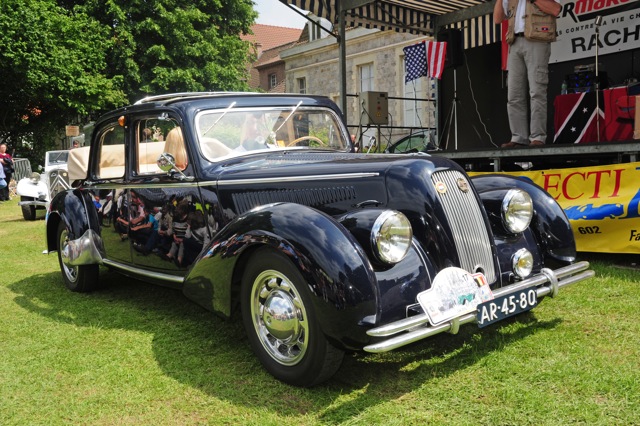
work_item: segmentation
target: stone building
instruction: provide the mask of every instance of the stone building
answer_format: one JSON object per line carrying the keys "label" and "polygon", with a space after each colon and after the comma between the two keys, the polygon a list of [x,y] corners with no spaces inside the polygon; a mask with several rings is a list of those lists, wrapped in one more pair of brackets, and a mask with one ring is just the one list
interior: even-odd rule
{"label": "stone building", "polygon": [[[347,31],[346,57],[347,105],[346,117],[351,131],[365,146],[369,137],[376,136],[383,146],[411,132],[413,128],[435,128],[434,102],[435,98],[435,82],[425,76],[405,84],[405,68],[403,48],[426,39],[411,34],[392,31],[382,31],[357,27]],[[286,73],[286,88],[291,92],[326,95],[339,104],[340,91],[339,72],[339,47],[334,36],[330,36],[300,43],[280,52],[280,58],[285,61]],[[385,92],[388,99],[388,116],[386,125],[371,125],[370,111],[363,110],[364,92]]]}

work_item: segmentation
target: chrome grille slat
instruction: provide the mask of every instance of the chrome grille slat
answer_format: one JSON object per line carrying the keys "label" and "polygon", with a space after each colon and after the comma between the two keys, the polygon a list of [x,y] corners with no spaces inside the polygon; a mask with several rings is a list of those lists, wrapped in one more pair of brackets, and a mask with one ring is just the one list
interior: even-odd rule
{"label": "chrome grille slat", "polygon": [[432,183],[437,186],[439,182],[444,183],[446,191],[437,191],[438,197],[442,204],[444,212],[452,231],[457,252],[461,263],[460,267],[472,273],[481,268],[489,283],[496,281],[496,274],[493,261],[491,240],[479,206],[474,194],[470,189],[465,192],[459,188],[457,181],[461,178],[469,186],[471,185],[466,176],[459,172],[451,170],[439,171],[432,174]]}

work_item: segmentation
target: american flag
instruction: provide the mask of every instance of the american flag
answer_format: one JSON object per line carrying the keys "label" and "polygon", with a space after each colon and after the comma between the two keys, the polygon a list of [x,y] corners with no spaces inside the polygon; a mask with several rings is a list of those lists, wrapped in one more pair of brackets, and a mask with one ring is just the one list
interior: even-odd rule
{"label": "american flag", "polygon": [[405,83],[423,76],[440,79],[443,73],[446,56],[446,52],[447,42],[426,42],[424,41],[419,43],[403,48],[405,55],[405,66],[406,68]]}
{"label": "american flag", "polygon": [[419,43],[409,46],[403,48],[405,56],[405,66],[406,70],[405,79],[405,83],[427,75],[427,67],[426,46],[424,41]]}

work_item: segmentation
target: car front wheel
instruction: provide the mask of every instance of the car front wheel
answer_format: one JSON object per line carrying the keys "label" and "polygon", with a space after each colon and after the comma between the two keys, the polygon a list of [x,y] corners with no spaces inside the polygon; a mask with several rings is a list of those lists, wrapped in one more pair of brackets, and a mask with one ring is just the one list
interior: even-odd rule
{"label": "car front wheel", "polygon": [[57,233],[58,237],[58,258],[64,282],[67,288],[75,292],[89,292],[94,290],[98,287],[99,267],[97,264],[87,265],[69,265],[65,263],[65,255],[69,250],[69,233],[65,223],[61,221],[58,227]]}
{"label": "car front wheel", "polygon": [[[24,219],[28,221],[34,221],[36,218],[36,207],[32,205],[22,205],[21,208],[23,216]],[[32,201],[33,199],[34,198],[21,196],[21,201]]]}
{"label": "car front wheel", "polygon": [[341,365],[344,353],[330,344],[322,332],[311,301],[311,296],[306,282],[290,260],[283,255],[270,249],[260,249],[254,253],[243,275],[241,292],[243,322],[252,348],[263,365],[273,376],[282,381],[296,386],[311,387],[331,377]]}

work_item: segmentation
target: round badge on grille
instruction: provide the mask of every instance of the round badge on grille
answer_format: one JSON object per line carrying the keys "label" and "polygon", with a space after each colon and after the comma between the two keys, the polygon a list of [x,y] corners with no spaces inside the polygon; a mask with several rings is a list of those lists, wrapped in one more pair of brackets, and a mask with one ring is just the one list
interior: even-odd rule
{"label": "round badge on grille", "polygon": [[460,190],[465,193],[466,193],[470,190],[468,182],[464,179],[462,178],[458,178],[457,181],[457,185]]}
{"label": "round badge on grille", "polygon": [[436,191],[442,194],[446,193],[447,192],[447,188],[445,183],[441,181],[439,181],[435,183],[435,187]]}

